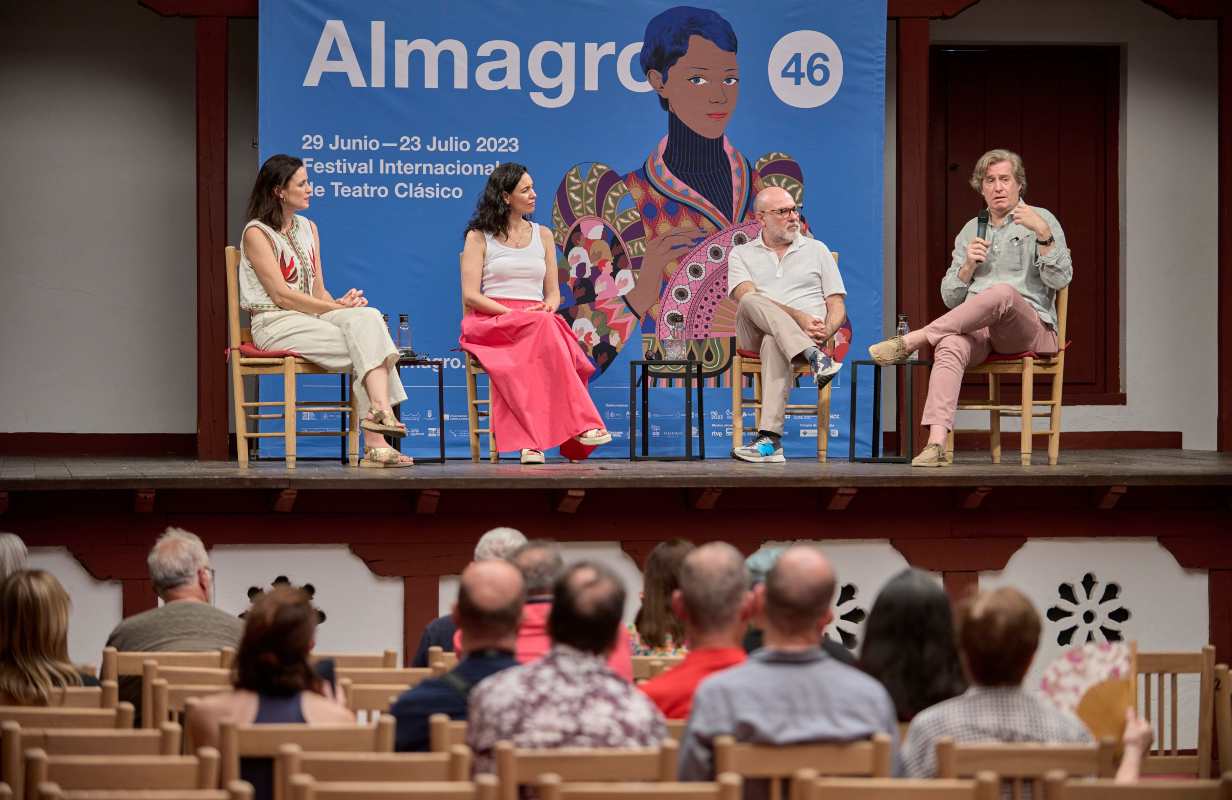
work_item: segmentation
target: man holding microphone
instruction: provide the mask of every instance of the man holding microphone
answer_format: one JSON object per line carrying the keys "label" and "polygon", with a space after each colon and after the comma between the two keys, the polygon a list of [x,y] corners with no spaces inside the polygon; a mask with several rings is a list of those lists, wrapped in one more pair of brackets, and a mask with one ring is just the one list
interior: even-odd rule
{"label": "man holding microphone", "polygon": [[952,263],[940,286],[944,303],[952,310],[921,329],[870,346],[869,352],[874,361],[882,365],[904,362],[913,351],[928,343],[935,351],[922,423],[930,429],[926,446],[912,461],[912,467],[944,467],[945,440],[953,425],[963,375],[968,364],[981,364],[992,352],[1053,354],[1059,350],[1056,329],[1055,294],[1072,280],[1072,264],[1061,226],[1051,212],[1027,205],[1021,198],[1028,185],[1021,157],[1010,151],[996,148],[984,154],[977,162],[969,183],[984,199],[987,209],[966,223],[955,239]]}

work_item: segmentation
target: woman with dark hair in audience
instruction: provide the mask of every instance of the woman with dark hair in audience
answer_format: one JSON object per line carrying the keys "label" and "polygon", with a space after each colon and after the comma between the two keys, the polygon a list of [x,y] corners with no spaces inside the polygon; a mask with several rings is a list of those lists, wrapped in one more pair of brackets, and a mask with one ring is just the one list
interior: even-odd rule
{"label": "woman with dark hair in audience", "polygon": [[630,632],[633,642],[633,655],[641,656],[682,655],[686,652],[683,623],[671,612],[671,595],[679,586],[678,577],[681,563],[695,545],[678,537],[661,542],[655,546],[647,557],[643,579],[642,604]]}
{"label": "woman with dark hair in audience", "polygon": [[894,702],[899,722],[908,722],[921,710],[962,693],[967,688],[956,646],[950,599],[941,585],[925,572],[915,569],[906,569],[891,579],[877,596],[866,623],[859,665],[884,685]]}
{"label": "woman with dark hair in audience", "polygon": [[326,369],[350,369],[364,436],[364,454],[360,467],[410,467],[413,461],[388,445],[385,436],[404,437],[407,428],[395,418],[392,406],[407,398],[396,368],[399,355],[379,311],[368,306],[362,291],[352,288],[337,300],[325,289],[320,252],[320,238],[316,224],[298,213],[309,207],[311,188],[302,159],[282,154],[271,156],[261,167],[251,193],[240,249],[239,286],[241,308],[250,312],[253,343],[262,350],[291,351]]}
{"label": "woman with dark hair in audience", "polygon": [[309,662],[318,616],[307,593],[298,588],[278,587],[260,596],[248,612],[243,636],[236,655],[233,681],[235,690],[201,699],[189,716],[188,727],[196,746],[217,746],[220,722],[234,722],[238,724],[314,723],[329,724],[355,721],[353,714],[340,704],[326,697],[323,683]]}
{"label": "woman with dark hair in audience", "polygon": [[0,584],[0,705],[48,706],[56,689],[83,685],[98,686],[95,677],[83,673],[70,662],[68,654],[69,597],[55,576],[41,570],[18,570]]}
{"label": "woman with dark hair in audience", "polygon": [[490,410],[497,450],[520,450],[522,464],[544,464],[544,450],[559,446],[563,455],[574,460],[587,457],[593,447],[612,441],[586,388],[595,368],[581,349],[567,322],[555,313],[561,301],[553,239],[550,230],[529,220],[537,205],[533,182],[525,166],[508,161],[493,169],[466,230],[461,262],[462,295],[465,309],[459,342],[463,350],[474,356],[487,371],[492,387]]}

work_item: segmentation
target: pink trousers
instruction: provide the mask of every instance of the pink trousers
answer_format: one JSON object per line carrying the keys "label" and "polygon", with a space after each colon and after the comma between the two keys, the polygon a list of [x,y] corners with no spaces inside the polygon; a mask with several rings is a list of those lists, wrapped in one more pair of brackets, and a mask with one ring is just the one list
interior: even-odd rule
{"label": "pink trousers", "polygon": [[595,369],[579,346],[567,323],[558,314],[522,310],[536,303],[525,300],[498,299],[513,311],[496,317],[471,310],[463,317],[459,342],[462,349],[474,356],[488,373],[491,390],[491,420],[498,451],[507,452],[529,448],[543,450],[562,445],[562,455],[575,459],[585,458],[593,449],[573,441],[573,437],[591,429],[605,427],[587,390],[587,382]]}
{"label": "pink trousers", "polygon": [[1041,354],[1052,354],[1058,351],[1057,334],[1045,325],[1034,308],[1009,284],[1000,284],[973,295],[969,295],[965,301],[924,328],[929,343],[934,349],[933,362],[922,420],[923,426],[942,425],[952,431],[963,376],[967,365],[982,363],[992,352],[1013,353],[1031,351]]}

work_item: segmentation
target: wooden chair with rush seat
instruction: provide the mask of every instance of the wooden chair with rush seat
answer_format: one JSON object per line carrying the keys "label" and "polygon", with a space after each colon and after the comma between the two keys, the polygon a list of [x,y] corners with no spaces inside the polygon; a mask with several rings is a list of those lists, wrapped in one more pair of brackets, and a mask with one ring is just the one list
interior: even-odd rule
{"label": "wooden chair with rush seat", "polygon": [[[992,354],[981,364],[967,367],[964,375],[986,375],[988,379],[988,399],[984,401],[958,401],[958,410],[986,410],[990,416],[988,432],[993,464],[1001,462],[1001,416],[1017,416],[1021,418],[1020,455],[1021,466],[1031,466],[1034,433],[1045,433],[1048,437],[1048,463],[1055,466],[1059,458],[1065,353],[1071,343],[1066,339],[1069,286],[1058,291],[1056,298],[1057,329],[1059,350],[1055,355],[1041,355],[1031,352],[1008,354]],[[1016,403],[1002,400],[1000,380],[1004,376],[1020,376],[1021,391]],[[1035,399],[1034,382],[1036,376],[1050,376],[1052,381],[1048,399]],[[945,459],[952,464],[955,433],[985,433],[983,429],[964,429],[950,432],[947,439]],[[1035,431],[1033,421],[1038,416],[1049,417],[1049,427],[1043,431]],[[1035,412],[1035,406],[1047,406],[1047,411]]]}
{"label": "wooden chair with rush seat", "polygon": [[[744,446],[744,412],[752,409],[754,416],[753,431],[758,429],[762,404],[761,369],[760,353],[735,347],[732,359],[732,449]],[[816,416],[818,420],[817,431],[817,461],[823,464],[827,459],[831,393],[831,380],[817,387],[817,399],[815,403],[789,403],[784,407],[787,416]],[[844,359],[852,338],[851,322],[849,318],[821,349],[836,362],[841,363]],[[808,364],[793,365],[793,377],[812,376],[812,370]],[[752,397],[745,396],[745,379],[751,381]],[[837,264],[839,253],[831,251]]]}
{"label": "wooden chair with rush seat", "polygon": [[[490,462],[495,463],[499,461],[499,454],[496,448],[491,421],[491,386],[489,382],[487,397],[479,398],[478,376],[487,374],[480,363],[469,353],[462,351],[465,370],[468,419],[468,437],[472,462],[477,463],[480,459],[480,435],[486,433],[488,438],[488,457]],[[463,299],[461,308],[463,318],[467,313],[467,307]],[[487,427],[479,427],[481,418],[487,418]],[[459,253],[459,268],[461,268],[462,253]]]}
{"label": "wooden chair with rush seat", "polygon": [[[253,344],[250,329],[240,326],[238,275],[240,253],[233,245],[226,248],[228,343],[227,355],[231,374],[238,464],[245,469],[249,461],[249,439],[279,437],[284,439],[286,467],[295,469],[297,436],[341,436],[343,431],[297,431],[296,416],[298,412],[339,412],[346,423],[347,449],[350,466],[357,466],[359,462],[359,418],[349,370],[339,372],[320,367],[289,351],[262,351]],[[332,374],[345,375],[348,382],[350,401],[303,401],[297,399],[296,377],[305,374],[327,375]],[[247,401],[244,377],[280,374],[283,378],[283,401]],[[248,421],[281,418],[284,424],[283,432],[248,432]],[[264,413],[262,409],[272,407],[281,409],[273,413]]]}

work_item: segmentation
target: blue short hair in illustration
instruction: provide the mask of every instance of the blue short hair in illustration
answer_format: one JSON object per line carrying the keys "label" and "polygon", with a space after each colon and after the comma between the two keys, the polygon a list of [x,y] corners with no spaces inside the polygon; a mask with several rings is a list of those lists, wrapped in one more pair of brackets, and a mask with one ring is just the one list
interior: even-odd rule
{"label": "blue short hair in illustration", "polygon": [[[643,46],[640,56],[640,65],[646,75],[652,70],[658,71],[665,82],[669,69],[687,52],[690,37],[696,35],[708,40],[725,52],[737,53],[737,37],[729,22],[719,14],[711,10],[687,6],[676,6],[665,11],[652,18],[645,29]],[[668,102],[660,96],[659,101],[662,108],[667,111]]]}

